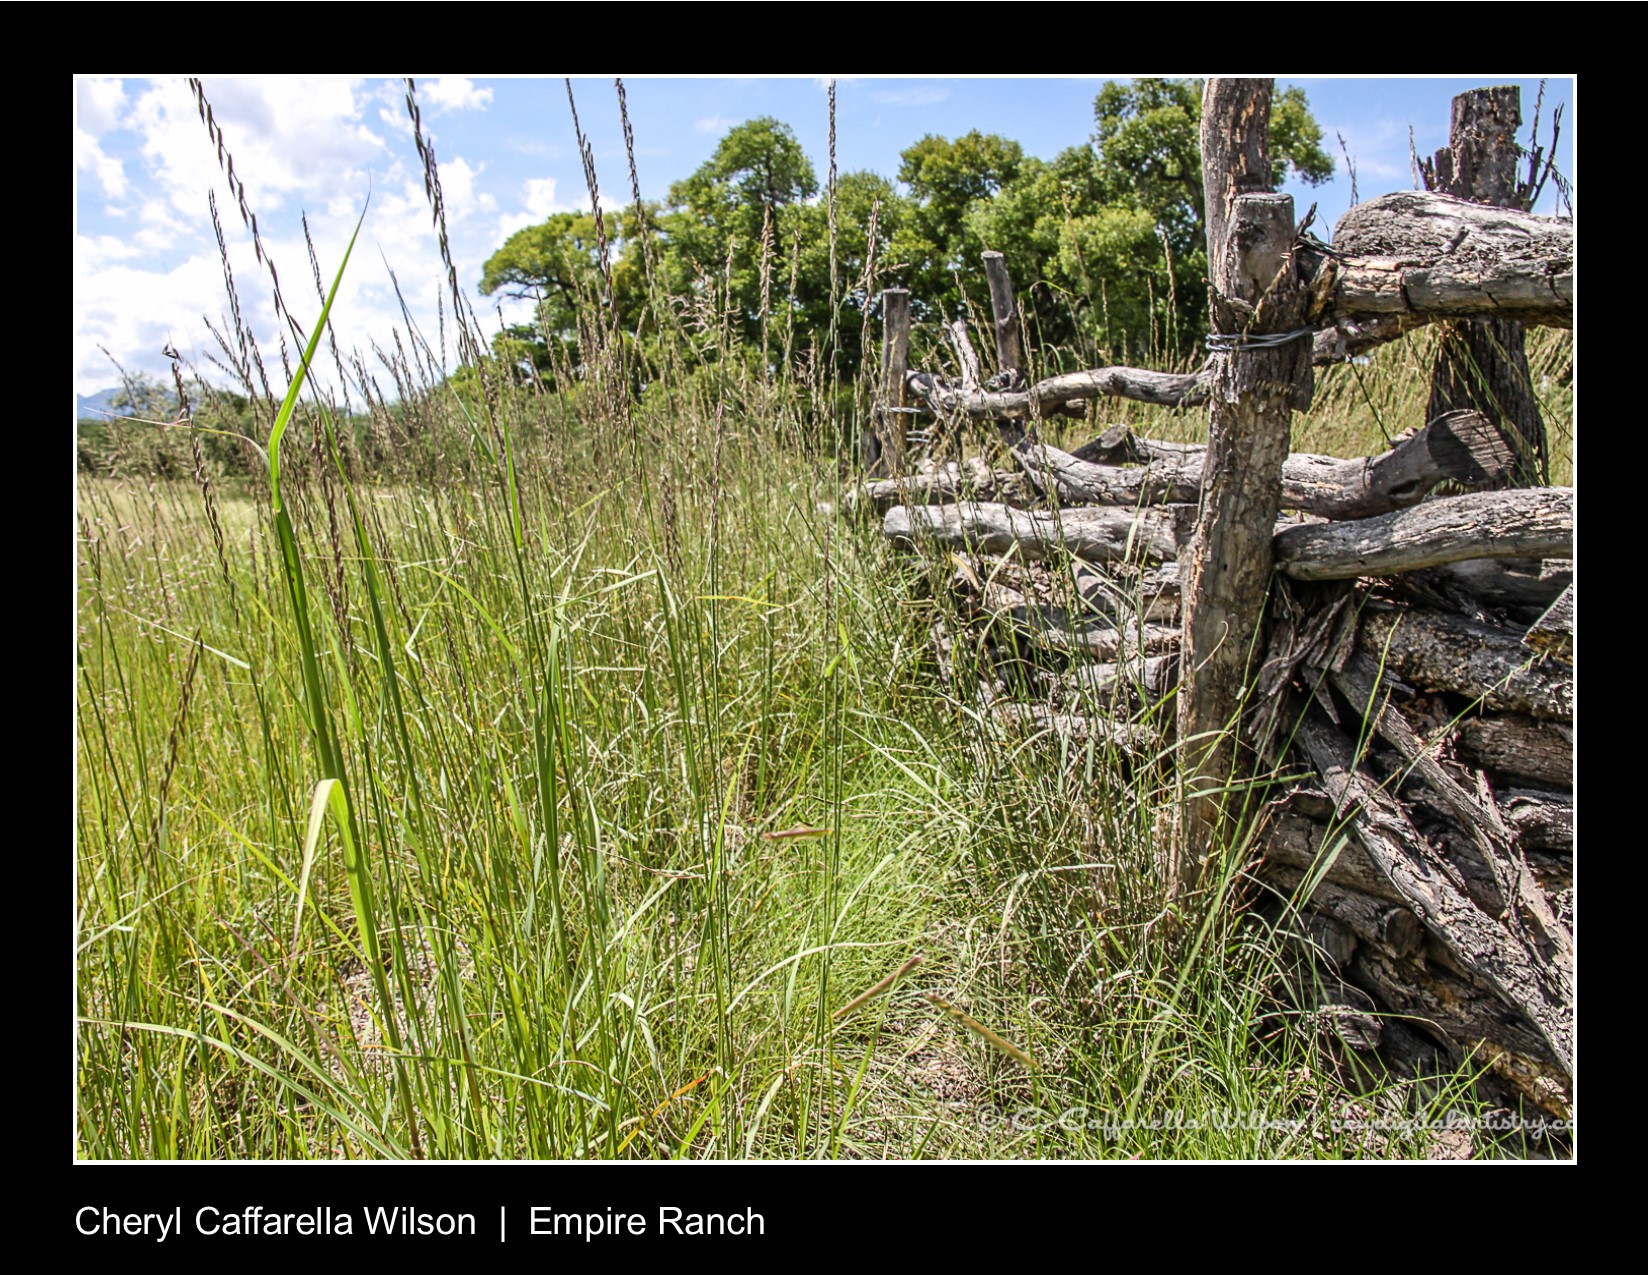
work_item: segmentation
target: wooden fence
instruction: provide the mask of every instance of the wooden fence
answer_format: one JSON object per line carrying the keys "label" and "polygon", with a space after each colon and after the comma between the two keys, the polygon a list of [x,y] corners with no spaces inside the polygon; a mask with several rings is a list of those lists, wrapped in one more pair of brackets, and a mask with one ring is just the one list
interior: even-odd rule
{"label": "wooden fence", "polygon": [[[998,373],[987,382],[961,322],[948,331],[960,375],[950,378],[909,368],[910,297],[884,292],[883,399],[852,500],[881,512],[891,542],[952,550],[952,588],[965,616],[985,629],[984,649],[1041,659],[1048,699],[1008,703],[1001,684],[982,679],[974,705],[1004,727],[1140,750],[1160,748],[1137,709],[1175,695],[1181,756],[1192,789],[1166,853],[1172,893],[1202,890],[1241,819],[1261,819],[1265,857],[1253,874],[1273,891],[1317,970],[1303,990],[1346,1048],[1416,1076],[1476,1058],[1491,1097],[1567,1120],[1573,1063],[1573,490],[1530,485],[1547,463],[1519,325],[1572,325],[1573,224],[1525,212],[1538,180],[1488,180],[1516,157],[1485,140],[1518,111],[1516,90],[1489,89],[1457,99],[1450,145],[1425,167],[1434,190],[1387,195],[1352,208],[1326,246],[1295,223],[1291,199],[1261,190],[1270,81],[1209,80],[1202,124],[1213,326],[1228,337],[1194,376],[1112,366],[1029,381],[1012,288],[1001,255],[987,252]],[[1363,353],[1423,323],[1449,322],[1427,419],[1384,455],[1354,460],[1288,453],[1291,412],[1310,406],[1314,367]],[[1069,454],[1040,441],[1038,423],[1106,397],[1209,409],[1208,445],[1163,444],[1116,428]],[[989,421],[1008,462],[914,460],[911,443]],[[1251,777],[1312,773],[1255,810]],[[1468,382],[1462,360],[1506,360]],[[1078,698],[1111,707],[1104,717],[1069,710]],[[936,627],[943,665],[955,639]]]}

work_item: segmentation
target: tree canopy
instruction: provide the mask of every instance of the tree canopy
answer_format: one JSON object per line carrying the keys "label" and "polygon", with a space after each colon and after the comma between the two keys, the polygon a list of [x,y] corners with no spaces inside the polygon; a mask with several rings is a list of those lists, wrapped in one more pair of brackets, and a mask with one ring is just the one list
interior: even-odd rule
{"label": "tree canopy", "polygon": [[[855,373],[865,306],[885,286],[909,287],[919,321],[942,321],[988,306],[979,254],[988,247],[1004,253],[1026,308],[1037,353],[1045,366],[1085,364],[1097,358],[1160,364],[1192,353],[1207,324],[1205,227],[1199,141],[1202,83],[1194,80],[1139,79],[1104,83],[1096,97],[1090,142],[1048,159],[1028,156],[1013,139],[974,131],[953,139],[928,134],[904,150],[895,180],[865,171],[841,175],[836,190],[838,376]],[[721,335],[695,342],[705,356],[737,345],[770,361],[823,346],[833,320],[829,210],[813,165],[788,124],[765,116],[731,128],[704,165],[672,186],[664,206],[606,214],[615,307],[621,329],[643,338],[649,273],[641,259],[639,216],[647,218],[652,277],[674,299],[679,322]],[[517,366],[576,368],[580,323],[603,294],[596,227],[590,214],[560,213],[515,233],[485,264],[481,290],[536,299],[538,352],[529,348],[534,334],[517,328],[501,336]],[[1273,96],[1269,136],[1275,188],[1292,172],[1311,185],[1327,181],[1335,170],[1302,90],[1289,87]],[[567,358],[545,357],[559,344]]]}

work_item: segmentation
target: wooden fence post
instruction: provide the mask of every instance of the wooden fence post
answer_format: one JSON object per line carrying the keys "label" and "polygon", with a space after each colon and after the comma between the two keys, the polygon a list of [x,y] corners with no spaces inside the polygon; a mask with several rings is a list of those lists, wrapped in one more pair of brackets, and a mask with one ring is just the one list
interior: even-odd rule
{"label": "wooden fence post", "polygon": [[993,326],[999,369],[1002,373],[1017,372],[1026,375],[1026,365],[1020,337],[1016,301],[1003,253],[995,251],[986,251],[981,255],[988,282],[993,313]]}
{"label": "wooden fence post", "polygon": [[906,469],[907,419],[901,410],[906,404],[906,380],[909,358],[910,324],[910,293],[907,289],[890,288],[882,291],[883,331],[882,361],[883,375],[881,402],[877,415],[878,463],[867,465],[868,473],[877,470],[895,478],[904,477]]}
{"label": "wooden fence post", "polygon": [[[1171,859],[1169,889],[1195,889],[1218,838],[1233,781],[1242,781],[1237,722],[1249,690],[1251,661],[1273,569],[1273,534],[1281,500],[1282,466],[1289,449],[1291,410],[1310,403],[1312,342],[1304,337],[1274,347],[1216,351],[1210,367],[1210,431],[1196,531],[1182,562],[1183,630],[1179,729],[1190,785]],[[1293,255],[1293,200],[1269,192],[1272,185],[1266,138],[1272,88],[1271,80],[1211,79],[1205,84],[1201,136],[1207,216],[1212,329],[1217,334],[1251,337],[1303,328],[1307,298],[1297,279]]]}
{"label": "wooden fence post", "polygon": [[[1451,410],[1469,408],[1482,412],[1507,434],[1520,455],[1513,483],[1520,486],[1544,485],[1548,480],[1548,442],[1526,355],[1523,325],[1511,319],[1462,320],[1446,324],[1434,367],[1427,419],[1432,420]],[[1520,89],[1516,86],[1500,86],[1461,93],[1452,100],[1450,144],[1420,166],[1427,189],[1482,204],[1528,210],[1532,190],[1519,184],[1517,131],[1521,124]]]}

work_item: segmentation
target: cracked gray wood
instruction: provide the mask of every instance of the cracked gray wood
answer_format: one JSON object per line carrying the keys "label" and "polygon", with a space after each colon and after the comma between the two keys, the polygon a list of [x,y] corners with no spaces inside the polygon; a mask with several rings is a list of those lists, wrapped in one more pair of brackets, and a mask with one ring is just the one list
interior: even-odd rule
{"label": "cracked gray wood", "polygon": [[[1491,486],[1511,472],[1514,454],[1499,430],[1476,412],[1442,416],[1390,451],[1368,458],[1346,459],[1302,453],[1287,454],[1282,469],[1282,506],[1333,519],[1358,519],[1415,505],[1445,480],[1481,489]],[[1206,448],[1191,448],[1139,467],[1094,464],[1046,445],[1026,444],[1011,453],[1034,483],[1065,501],[1117,505],[1196,502],[1202,489]]]}
{"label": "cracked gray wood", "polygon": [[1561,558],[1573,556],[1574,492],[1568,487],[1516,491],[1475,493],[1432,500],[1410,509],[1351,522],[1308,525],[1287,529],[1278,536],[1277,561],[1280,570],[1298,580],[1329,580],[1398,573],[1481,557]]}

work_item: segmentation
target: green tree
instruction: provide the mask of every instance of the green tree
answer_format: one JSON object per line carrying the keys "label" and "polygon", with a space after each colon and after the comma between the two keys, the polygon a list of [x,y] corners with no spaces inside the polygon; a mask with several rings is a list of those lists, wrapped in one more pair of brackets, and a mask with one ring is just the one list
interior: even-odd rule
{"label": "green tree", "polygon": [[957,275],[978,272],[980,253],[989,245],[980,241],[969,217],[977,205],[988,203],[1019,176],[1026,159],[1019,144],[994,134],[973,131],[954,141],[930,134],[902,152],[898,179],[909,189],[910,205],[891,246],[902,283],[911,289],[919,316],[936,313],[947,318],[956,314],[959,306]]}
{"label": "green tree", "polygon": [[[1128,82],[1106,82],[1095,99],[1095,129],[1092,146],[1065,151],[1050,165],[1029,160],[989,204],[975,206],[969,217],[979,239],[1006,254],[1016,278],[1043,285],[1033,298],[1045,345],[1087,337],[1115,357],[1157,360],[1191,353],[1207,322],[1206,232],[1199,138],[1202,82],[1145,78]],[[1309,184],[1326,182],[1335,170],[1302,90],[1292,87],[1274,94],[1269,132],[1274,188],[1293,170]]]}
{"label": "green tree", "polygon": [[766,258],[770,309],[775,309],[785,282],[785,256],[802,228],[804,204],[819,192],[814,170],[789,126],[767,116],[735,126],[721,141],[713,155],[689,177],[671,186],[668,213],[660,219],[665,242],[662,258],[667,286],[678,296],[717,294],[716,305],[749,344],[760,345],[764,262]]}
{"label": "green tree", "polygon": [[[496,353],[512,366],[546,371],[556,363],[549,353],[554,347],[568,367],[580,364],[581,323],[587,325],[600,310],[604,286],[601,275],[600,240],[592,213],[564,212],[516,232],[485,263],[479,290],[485,295],[498,294],[535,301],[537,334],[516,326],[495,340]],[[632,331],[643,315],[645,282],[630,243],[637,227],[634,211],[604,213],[603,226],[608,239],[614,306],[620,328]],[[536,339],[541,349],[531,348]]]}

